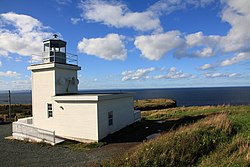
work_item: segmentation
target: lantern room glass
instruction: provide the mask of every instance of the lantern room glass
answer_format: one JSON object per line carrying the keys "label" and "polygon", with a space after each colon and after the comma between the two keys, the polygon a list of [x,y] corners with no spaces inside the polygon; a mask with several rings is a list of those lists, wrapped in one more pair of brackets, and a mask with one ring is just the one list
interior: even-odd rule
{"label": "lantern room glass", "polygon": [[62,63],[66,63],[66,42],[61,40],[56,40],[52,39],[50,40],[44,41],[44,62],[51,62]]}

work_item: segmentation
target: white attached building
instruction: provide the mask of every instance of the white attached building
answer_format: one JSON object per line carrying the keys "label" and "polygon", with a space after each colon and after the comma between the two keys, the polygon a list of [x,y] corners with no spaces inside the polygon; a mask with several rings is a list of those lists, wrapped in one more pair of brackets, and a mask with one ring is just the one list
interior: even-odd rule
{"label": "white attached building", "polygon": [[134,110],[133,93],[117,93],[97,94],[93,93],[89,94],[82,94],[78,93],[78,86],[77,71],[81,69],[77,64],[77,57],[78,56],[66,53],[66,42],[58,39],[56,34],[54,38],[44,41],[44,51],[42,61],[40,64],[33,64],[27,68],[32,71],[32,109],[33,117],[29,118],[21,119],[13,123],[13,137],[20,139],[30,139],[47,142],[54,144],[61,141],[66,138],[86,142],[97,142],[108,135],[117,131],[139,120],[140,120],[140,112],[135,112]]}

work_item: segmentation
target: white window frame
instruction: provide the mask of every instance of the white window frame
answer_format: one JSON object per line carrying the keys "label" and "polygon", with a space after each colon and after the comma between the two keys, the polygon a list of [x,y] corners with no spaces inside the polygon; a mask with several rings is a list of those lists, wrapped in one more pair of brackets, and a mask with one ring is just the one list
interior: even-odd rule
{"label": "white window frame", "polygon": [[53,107],[52,103],[47,103],[47,114],[48,118],[54,117],[53,116]]}
{"label": "white window frame", "polygon": [[108,125],[111,126],[113,125],[113,111],[109,111],[108,114]]}

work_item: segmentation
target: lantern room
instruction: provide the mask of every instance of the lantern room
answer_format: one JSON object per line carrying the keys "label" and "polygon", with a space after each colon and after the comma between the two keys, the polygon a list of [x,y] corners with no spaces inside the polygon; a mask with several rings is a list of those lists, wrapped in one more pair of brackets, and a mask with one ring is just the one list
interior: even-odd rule
{"label": "lantern room", "polygon": [[47,63],[52,62],[66,64],[66,42],[57,38],[59,36],[55,34],[53,36],[54,38],[47,40],[43,41],[44,45],[43,59],[43,63]]}

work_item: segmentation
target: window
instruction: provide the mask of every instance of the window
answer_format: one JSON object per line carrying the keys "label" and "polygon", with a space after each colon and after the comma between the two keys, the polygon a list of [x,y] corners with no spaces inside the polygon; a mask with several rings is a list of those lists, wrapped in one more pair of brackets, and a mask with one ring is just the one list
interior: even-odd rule
{"label": "window", "polygon": [[109,126],[113,125],[113,111],[109,111],[111,112],[108,112],[108,120]]}
{"label": "window", "polygon": [[47,106],[47,108],[48,118],[53,117],[53,111],[52,104],[48,103]]}

